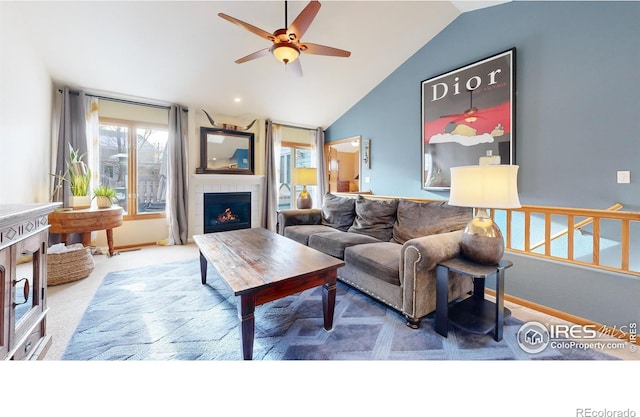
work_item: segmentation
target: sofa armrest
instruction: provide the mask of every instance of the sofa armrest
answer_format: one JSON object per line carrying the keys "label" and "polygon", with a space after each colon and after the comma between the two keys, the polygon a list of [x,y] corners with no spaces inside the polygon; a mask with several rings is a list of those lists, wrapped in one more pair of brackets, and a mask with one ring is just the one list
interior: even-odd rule
{"label": "sofa armrest", "polygon": [[[438,263],[458,256],[460,252],[460,244],[462,236],[462,230],[432,235],[411,239],[403,244],[400,271],[400,280],[404,274],[404,270],[408,267],[412,269],[431,270],[435,268]],[[412,273],[411,270],[406,272]]]}
{"label": "sofa armrest", "polygon": [[[399,277],[403,294],[403,312],[411,319],[417,319],[435,310],[436,280],[436,267],[438,263],[458,256],[460,252],[460,244],[462,236],[462,230],[444,233],[415,238],[408,241],[403,245],[400,262]],[[471,288],[470,282],[463,283],[459,278],[450,279],[449,292],[449,300],[455,299]]]}
{"label": "sofa armrest", "polygon": [[279,234],[284,235],[284,230],[287,226],[300,225],[318,225],[322,223],[322,215],[320,209],[290,209],[288,210],[283,210],[278,213],[278,230]]}

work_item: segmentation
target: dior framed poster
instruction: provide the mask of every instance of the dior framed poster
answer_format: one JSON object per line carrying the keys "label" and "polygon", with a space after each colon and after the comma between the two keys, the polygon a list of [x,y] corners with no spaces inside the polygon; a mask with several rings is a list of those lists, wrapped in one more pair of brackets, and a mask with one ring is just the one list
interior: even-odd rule
{"label": "dior framed poster", "polygon": [[422,128],[422,188],[428,190],[448,190],[450,186],[450,168],[455,166],[476,165],[483,163],[513,164],[515,160],[515,47],[508,50],[446,73],[425,80],[421,82]]}

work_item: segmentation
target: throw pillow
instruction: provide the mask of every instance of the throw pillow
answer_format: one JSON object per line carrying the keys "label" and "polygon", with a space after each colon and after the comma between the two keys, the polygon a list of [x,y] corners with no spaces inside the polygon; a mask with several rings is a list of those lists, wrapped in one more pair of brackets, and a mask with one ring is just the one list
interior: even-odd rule
{"label": "throw pillow", "polygon": [[388,200],[367,199],[359,195],[355,205],[356,217],[352,225],[347,231],[352,232],[359,233],[371,236],[383,241],[391,241],[393,234],[393,226],[396,220],[396,214],[398,203],[398,199]]}
{"label": "throw pillow", "polygon": [[470,208],[450,206],[447,202],[418,202],[401,199],[399,202],[397,212],[397,220],[393,228],[393,240],[401,244],[413,238],[463,229],[472,217],[472,211]]}
{"label": "throw pillow", "polygon": [[322,214],[322,224],[346,232],[353,223],[355,216],[355,199],[347,197],[339,197],[326,192],[321,210]]}

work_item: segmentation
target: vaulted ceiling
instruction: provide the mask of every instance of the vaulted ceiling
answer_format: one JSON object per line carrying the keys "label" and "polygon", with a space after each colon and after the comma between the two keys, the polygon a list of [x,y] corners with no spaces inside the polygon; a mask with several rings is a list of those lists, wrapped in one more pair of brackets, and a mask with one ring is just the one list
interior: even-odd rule
{"label": "vaulted ceiling", "polygon": [[[99,94],[163,103],[177,103],[206,111],[216,117],[246,121],[267,117],[279,122],[312,127],[327,127],[357,102],[461,13],[505,2],[502,1],[322,1],[320,10],[304,36],[305,41],[352,51],[350,58],[343,58],[303,54],[300,58],[304,75],[300,78],[270,55],[238,65],[235,60],[269,46],[269,42],[217,16],[220,11],[269,32],[285,27],[285,1],[152,1],[12,2],[0,1],[0,11],[11,13],[23,21],[26,34],[48,69],[56,86],[80,88]],[[309,2],[305,1],[288,1],[288,21],[289,25]]]}

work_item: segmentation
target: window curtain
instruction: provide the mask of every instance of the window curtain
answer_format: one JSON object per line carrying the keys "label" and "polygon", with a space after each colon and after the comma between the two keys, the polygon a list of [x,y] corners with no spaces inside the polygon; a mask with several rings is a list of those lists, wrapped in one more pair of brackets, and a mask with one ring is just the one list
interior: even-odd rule
{"label": "window curtain", "polygon": [[274,124],[271,120],[266,120],[266,147],[265,154],[266,158],[265,173],[265,181],[263,189],[263,195],[264,207],[263,205],[262,227],[275,232],[276,231],[278,204],[279,166],[279,162],[281,135],[281,131],[280,126]]}
{"label": "window curtain", "polygon": [[318,203],[314,204],[318,207],[322,207],[324,196],[327,190],[326,177],[326,167],[324,151],[324,131],[319,126],[313,133],[314,138],[316,158],[317,174],[318,178],[317,179],[316,196],[313,197],[313,201]]}
{"label": "window curtain", "polygon": [[[69,207],[71,192],[68,181],[62,181],[61,178],[65,176],[67,169],[67,163],[69,160],[70,146],[79,152],[79,155],[86,155],[88,150],[87,142],[86,101],[86,97],[83,91],[76,92],[71,92],[67,86],[62,90],[62,98],[60,116],[60,120],[56,150],[56,160],[54,174],[54,180],[52,196],[52,201],[57,202],[62,202],[64,207]],[[85,163],[90,163],[88,159],[84,159]]]}
{"label": "window curtain", "polygon": [[93,190],[100,185],[100,173],[99,136],[99,100],[95,97],[86,97],[85,104],[86,126],[86,131],[88,147],[86,161],[89,167],[91,167],[91,180],[90,189]]}
{"label": "window curtain", "polygon": [[307,191],[310,193],[312,201],[312,208],[320,207],[319,203],[321,202],[319,196],[320,196],[319,189],[319,176],[318,151],[316,139],[316,130],[307,129],[307,133],[309,137],[308,141],[310,144],[311,154],[310,156],[309,167],[316,168],[316,185],[311,186],[307,186]]}
{"label": "window curtain", "polygon": [[171,105],[169,112],[168,151],[168,175],[167,182],[168,190],[166,212],[169,228],[168,244],[173,245],[179,244],[184,245],[188,240],[187,181],[188,177],[187,161],[188,157],[187,142],[187,114],[181,105]]}

